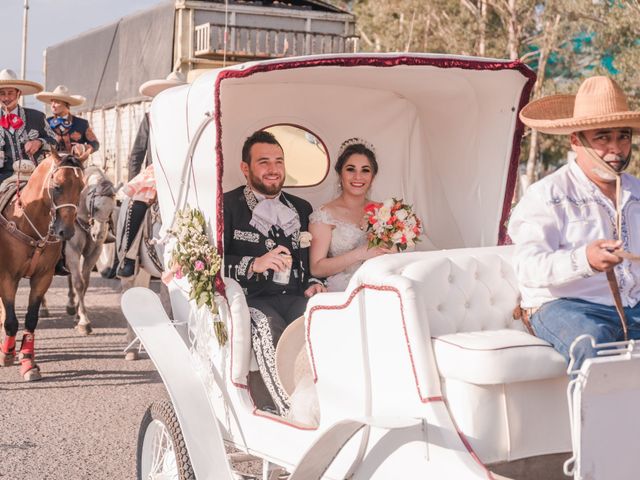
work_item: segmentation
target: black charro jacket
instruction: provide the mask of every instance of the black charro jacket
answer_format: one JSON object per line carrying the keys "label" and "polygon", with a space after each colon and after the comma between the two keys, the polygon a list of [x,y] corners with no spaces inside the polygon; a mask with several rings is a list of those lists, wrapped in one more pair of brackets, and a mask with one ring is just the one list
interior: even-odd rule
{"label": "black charro jacket", "polygon": [[[308,201],[282,191],[280,199],[283,203],[297,212],[301,226],[300,230],[287,237],[279,227],[273,227],[267,237],[250,225],[253,209],[258,201],[249,186],[242,186],[224,194],[224,276],[235,279],[241,286],[248,297],[264,295],[285,294],[302,295],[311,283],[322,283],[321,281],[310,276],[309,259],[309,248],[300,248],[299,237],[301,231],[307,231],[312,208]],[[268,270],[263,273],[253,273],[249,275],[250,267],[256,258],[263,255],[279,245],[285,246],[291,252],[293,262],[289,285],[285,286],[272,282],[273,271]]]}

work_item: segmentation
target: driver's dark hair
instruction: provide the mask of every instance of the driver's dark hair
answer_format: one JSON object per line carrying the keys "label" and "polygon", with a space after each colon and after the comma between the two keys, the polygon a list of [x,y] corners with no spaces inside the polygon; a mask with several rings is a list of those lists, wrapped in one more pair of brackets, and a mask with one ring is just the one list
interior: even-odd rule
{"label": "driver's dark hair", "polygon": [[250,164],[251,158],[250,153],[251,147],[255,144],[260,143],[264,143],[279,146],[282,151],[282,147],[273,134],[269,132],[262,130],[258,130],[248,137],[245,141],[242,150],[242,161],[245,163]]}

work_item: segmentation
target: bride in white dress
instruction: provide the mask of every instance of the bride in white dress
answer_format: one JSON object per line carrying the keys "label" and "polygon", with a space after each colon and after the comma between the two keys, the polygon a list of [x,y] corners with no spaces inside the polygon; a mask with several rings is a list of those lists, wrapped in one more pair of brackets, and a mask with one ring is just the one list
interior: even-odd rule
{"label": "bride in white dress", "polygon": [[[372,202],[367,195],[378,170],[378,166],[372,146],[360,139],[354,138],[342,143],[335,167],[339,177],[341,192],[339,196],[312,213],[310,217],[309,231],[312,235],[310,250],[310,268],[313,276],[327,278],[327,291],[344,291],[352,275],[365,260],[396,251],[391,249],[381,248],[368,249],[366,234],[364,228],[365,206]],[[299,363],[307,368],[302,368],[290,398],[291,406],[288,415],[288,419],[308,425],[319,425],[320,411],[316,391],[306,351],[303,349],[304,360]],[[286,329],[283,338],[287,335],[298,336],[298,342],[304,346],[303,332],[304,318],[302,316]],[[280,346],[276,353],[277,363],[282,364],[290,364]]]}
{"label": "bride in white dress", "polygon": [[367,194],[378,171],[378,167],[373,147],[361,139],[353,138],[342,143],[335,166],[339,179],[340,195],[311,214],[309,228],[312,238],[310,250],[310,268],[313,276],[327,278],[327,291],[344,291],[352,275],[365,260],[391,252],[391,249],[381,248],[368,249],[364,222],[365,206],[372,203]]}

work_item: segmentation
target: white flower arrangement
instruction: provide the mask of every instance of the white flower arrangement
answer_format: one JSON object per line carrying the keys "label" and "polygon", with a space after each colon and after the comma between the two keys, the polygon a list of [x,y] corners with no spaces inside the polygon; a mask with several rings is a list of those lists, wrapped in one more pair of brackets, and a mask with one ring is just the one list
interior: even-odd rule
{"label": "white flower arrangement", "polygon": [[179,279],[185,276],[190,286],[190,299],[195,301],[198,308],[206,306],[213,316],[213,325],[218,342],[221,347],[229,340],[226,326],[218,314],[218,310],[216,302],[215,278],[221,267],[221,259],[216,249],[210,242],[206,232],[206,223],[202,211],[188,207],[177,212],[174,226],[168,233],[176,238],[176,245],[172,252],[171,269],[163,275],[163,282],[168,283],[174,278]]}

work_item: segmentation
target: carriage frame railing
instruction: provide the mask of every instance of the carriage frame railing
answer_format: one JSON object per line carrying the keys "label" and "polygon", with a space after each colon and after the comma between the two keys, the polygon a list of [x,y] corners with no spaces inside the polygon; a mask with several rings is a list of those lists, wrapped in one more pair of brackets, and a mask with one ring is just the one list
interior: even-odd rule
{"label": "carriage frame railing", "polygon": [[[351,53],[357,51],[358,39],[356,35],[345,35],[294,30],[266,28],[246,26],[227,26],[226,57],[241,59],[277,58],[289,56],[310,55],[333,53]],[[223,56],[225,52],[225,24],[205,23],[195,27],[195,56],[200,57]]]}

